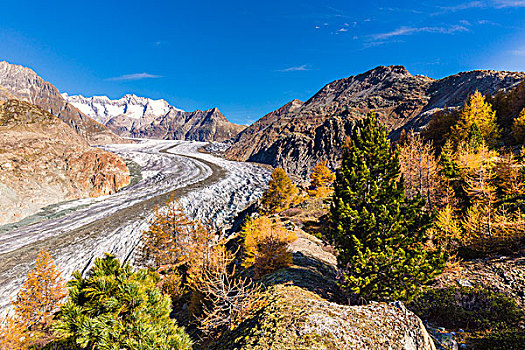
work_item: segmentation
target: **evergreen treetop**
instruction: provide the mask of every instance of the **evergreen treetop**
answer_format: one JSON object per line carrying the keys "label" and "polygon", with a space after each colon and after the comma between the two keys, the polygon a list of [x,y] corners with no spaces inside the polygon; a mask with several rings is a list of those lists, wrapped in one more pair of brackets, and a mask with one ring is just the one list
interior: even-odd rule
{"label": "evergreen treetop", "polygon": [[58,317],[58,321],[54,328],[57,335],[64,341],[74,343],[83,348],[102,350],[128,349],[132,350],[153,349],[157,350],[191,349],[191,342],[183,329],[176,326],[174,321],[170,319],[171,302],[168,296],[163,296],[155,285],[158,281],[158,277],[146,270],[134,272],[128,263],[122,264],[113,256],[106,254],[105,258],[98,258],[85,279],[78,270],[73,275],[73,279],[68,283],[69,287],[70,299],[62,307]]}

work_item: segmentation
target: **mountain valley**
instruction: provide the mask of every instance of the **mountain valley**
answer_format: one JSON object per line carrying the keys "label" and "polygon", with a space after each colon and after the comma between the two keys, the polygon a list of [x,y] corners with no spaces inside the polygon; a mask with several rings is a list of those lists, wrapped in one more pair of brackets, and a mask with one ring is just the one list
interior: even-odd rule
{"label": "mountain valley", "polygon": [[[330,82],[305,102],[295,99],[248,126],[232,124],[217,108],[187,112],[162,101],[126,93],[121,99],[64,94],[30,69],[1,62],[0,71],[0,317],[10,312],[44,251],[49,253],[65,280],[93,278],[98,263],[123,264],[116,270],[137,272],[134,289],[151,276],[155,290],[165,298],[166,319],[181,327],[198,349],[372,349],[429,350],[470,347],[476,337],[494,336],[512,342],[522,336],[519,308],[524,304],[522,266],[525,225],[521,209],[525,192],[521,147],[525,138],[525,72],[481,71],[462,72],[439,80],[409,73],[404,66],[380,66],[361,74]],[[378,255],[357,255],[360,260],[342,261],[348,252],[363,245],[357,238],[364,231],[378,239],[365,243],[378,249],[393,243]],[[487,112],[483,124],[461,128],[461,118],[466,109]],[[40,330],[46,334],[44,350],[70,347],[44,323]],[[431,137],[454,140],[457,148],[440,159]],[[73,291],[67,303],[49,312],[49,323],[62,318],[76,295]],[[498,139],[493,150],[483,144],[486,134]],[[154,236],[157,256],[152,258],[147,234]],[[351,275],[377,268],[368,280]],[[123,288],[112,294],[104,307],[117,302]],[[368,289],[369,295],[346,284],[360,282]],[[103,275],[100,295],[113,287]],[[491,233],[486,235],[481,221],[489,216]],[[337,204],[343,207],[340,223],[335,226]],[[468,136],[469,143],[456,141],[459,130]],[[353,236],[343,235],[337,241],[337,231],[354,230]],[[400,279],[400,283],[383,292],[381,287]],[[471,189],[480,177],[485,187]],[[429,205],[412,193],[422,193]],[[456,314],[447,319],[441,310]],[[483,173],[488,167],[499,175]],[[394,233],[384,241],[376,237]],[[369,280],[383,283],[368,287]],[[348,268],[362,261],[359,269]]]}

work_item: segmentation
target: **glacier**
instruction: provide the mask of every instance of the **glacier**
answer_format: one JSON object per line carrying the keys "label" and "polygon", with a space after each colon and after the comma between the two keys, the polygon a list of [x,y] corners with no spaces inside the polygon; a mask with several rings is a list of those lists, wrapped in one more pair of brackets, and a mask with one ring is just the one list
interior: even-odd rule
{"label": "glacier", "polygon": [[254,164],[230,161],[201,150],[209,143],[200,142],[154,140],[142,140],[134,144],[113,144],[100,147],[117,154],[125,159],[138,165],[141,177],[139,181],[112,195],[95,198],[87,198],[59,204],[48,210],[41,220],[29,225],[13,226],[12,230],[0,227],[0,304],[0,312],[7,312],[11,301],[16,295],[39,251],[45,249],[50,252],[67,280],[75,270],[86,271],[96,258],[107,252],[133,264],[142,233],[153,216],[155,206],[162,206],[171,197],[176,197],[189,217],[206,222],[218,229],[229,227],[237,215],[262,195],[269,177],[269,171]]}

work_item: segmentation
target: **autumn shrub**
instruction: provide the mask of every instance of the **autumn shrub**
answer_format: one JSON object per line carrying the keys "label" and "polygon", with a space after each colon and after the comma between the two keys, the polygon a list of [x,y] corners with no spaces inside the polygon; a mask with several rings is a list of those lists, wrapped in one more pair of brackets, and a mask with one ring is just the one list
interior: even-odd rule
{"label": "autumn shrub", "polygon": [[276,270],[291,265],[292,261],[292,255],[288,250],[288,245],[297,239],[295,233],[286,229],[279,221],[274,221],[268,217],[262,216],[252,219],[248,219],[243,228],[242,232],[244,239],[244,255],[243,266],[247,267],[254,266],[257,278]]}
{"label": "autumn shrub", "polygon": [[268,184],[268,188],[264,193],[261,202],[262,211],[267,214],[271,214],[285,210],[292,204],[297,194],[297,189],[288,176],[285,170],[281,168],[275,168],[271,175],[271,178]]}
{"label": "autumn shrub", "polygon": [[202,258],[195,263],[190,269],[190,284],[194,290],[198,291],[201,298],[201,313],[194,312],[199,322],[199,328],[206,334],[210,336],[216,336],[223,330],[232,328],[244,320],[246,316],[257,304],[259,300],[259,287],[250,280],[236,275],[234,264],[235,255],[220,244],[208,248],[201,254]]}

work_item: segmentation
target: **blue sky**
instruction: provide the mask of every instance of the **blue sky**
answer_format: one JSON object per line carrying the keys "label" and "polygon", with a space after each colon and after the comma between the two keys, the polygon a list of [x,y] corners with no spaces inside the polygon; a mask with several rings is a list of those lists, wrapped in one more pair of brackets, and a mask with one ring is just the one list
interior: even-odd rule
{"label": "blue sky", "polygon": [[170,104],[188,110],[217,107],[233,122],[250,123],[294,98],[305,100],[331,81],[363,72],[377,65],[404,64],[412,74],[421,74],[436,78],[471,69],[525,70],[525,0],[437,1],[311,1],[307,0],[225,1],[96,1],[17,1],[3,1],[0,25],[0,59],[30,67],[65,93],[89,95],[103,95],[118,98],[127,93],[166,99]]}

